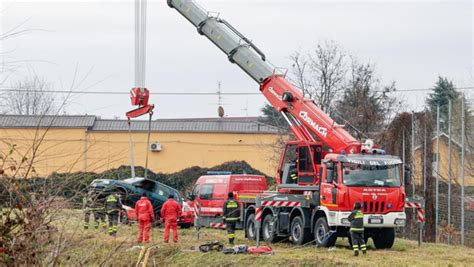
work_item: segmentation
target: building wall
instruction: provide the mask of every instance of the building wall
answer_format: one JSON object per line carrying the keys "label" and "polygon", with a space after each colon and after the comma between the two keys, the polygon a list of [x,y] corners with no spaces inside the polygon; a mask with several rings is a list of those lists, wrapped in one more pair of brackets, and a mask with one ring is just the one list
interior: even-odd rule
{"label": "building wall", "polygon": [[[451,150],[451,176],[453,183],[461,185],[461,155],[459,147],[452,143]],[[440,166],[439,166],[441,178],[442,179],[448,180],[449,166],[448,162],[449,148],[447,143],[444,138],[440,138],[439,146],[440,162]],[[465,157],[465,170],[464,177],[466,186],[474,186],[474,175],[473,171],[474,165],[474,155],[466,152]],[[423,166],[422,161],[423,149],[419,148],[415,153],[416,162],[415,177],[417,184],[421,185],[423,180],[422,172]],[[433,142],[433,154],[434,160],[436,160],[435,155],[437,152],[436,139]],[[433,162],[434,170],[437,162]]]}
{"label": "building wall", "polygon": [[[65,172],[82,170],[84,160],[83,156],[84,148],[84,129],[58,129],[52,128],[47,130],[43,129],[0,129],[0,151],[4,159],[6,159],[3,168],[12,173],[18,171],[17,176],[24,176],[28,171],[27,167],[31,161],[34,169],[30,170],[30,175],[46,175],[55,172]],[[11,156],[6,156],[14,144]],[[17,170],[11,168],[15,166]]]}
{"label": "building wall", "polygon": [[[44,176],[54,172],[83,171],[83,170],[99,172],[120,166],[130,164],[130,156],[128,132],[88,132],[84,129],[49,129],[48,131],[31,129],[0,129],[0,139],[5,142],[0,143],[1,152],[9,150],[7,143],[16,144],[15,158],[17,162],[21,159],[21,155],[28,154],[28,159],[32,157],[31,148],[36,136],[46,135],[39,148],[34,163],[34,167],[38,175]],[[228,161],[239,160],[244,160],[257,169],[273,177],[279,152],[274,147],[279,136],[272,134],[205,133],[188,133],[176,132],[174,133],[152,133],[150,141],[162,143],[162,152],[149,152],[149,168],[155,172],[175,172],[191,166],[211,167]],[[140,167],[145,165],[147,133],[134,132],[132,136],[134,146],[135,164]],[[15,165],[11,160],[8,164]]]}
{"label": "building wall", "polygon": [[[466,152],[465,159],[465,197],[461,203],[461,157],[459,147],[452,143],[451,154],[451,169],[452,175],[451,198],[451,222],[454,228],[454,232],[452,235],[452,240],[453,244],[460,244],[461,218],[461,208],[462,202],[465,206],[465,243],[467,246],[474,247],[474,215],[473,196],[474,179],[472,169],[474,161],[473,155]],[[449,149],[448,144],[444,138],[441,138],[439,144],[440,161],[439,206],[439,220],[440,224],[438,237],[441,242],[447,242],[447,234],[446,226],[448,219],[448,171],[449,173],[448,155]],[[422,148],[415,151],[416,163],[415,177],[418,188],[421,188],[423,179],[422,172]],[[433,142],[433,157],[437,152],[436,139]],[[430,219],[428,214],[426,214],[428,219],[434,220],[434,213]],[[434,171],[437,163],[433,162]],[[437,178],[434,174],[432,178]]]}

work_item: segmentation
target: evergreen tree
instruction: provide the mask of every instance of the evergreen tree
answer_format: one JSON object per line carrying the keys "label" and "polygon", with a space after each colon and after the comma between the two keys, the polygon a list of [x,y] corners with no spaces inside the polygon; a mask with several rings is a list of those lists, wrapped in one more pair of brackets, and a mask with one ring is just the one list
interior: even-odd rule
{"label": "evergreen tree", "polygon": [[453,100],[452,104],[454,109],[455,101],[460,100],[460,93],[456,91],[452,81],[450,81],[445,77],[438,76],[438,80],[433,88],[433,92],[429,94],[429,96],[426,101],[428,107],[434,117],[434,121],[436,121],[437,111],[437,106],[440,105],[440,127],[442,131],[447,132],[448,130],[449,104],[449,100]]}

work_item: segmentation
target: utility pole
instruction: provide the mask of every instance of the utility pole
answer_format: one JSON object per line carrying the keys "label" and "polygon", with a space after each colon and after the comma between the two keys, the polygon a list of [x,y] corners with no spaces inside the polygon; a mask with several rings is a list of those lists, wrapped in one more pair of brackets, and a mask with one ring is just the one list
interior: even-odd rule
{"label": "utility pole", "polygon": [[222,82],[218,81],[218,89],[217,93],[218,97],[218,115],[220,118],[224,117],[225,113],[223,106],[222,99],[221,87],[221,83]]}
{"label": "utility pole", "polygon": [[[415,149],[415,115],[413,110],[412,113],[412,131],[411,136],[412,138],[411,143],[412,161],[412,173],[415,174],[416,174],[416,168]],[[412,182],[412,189],[413,191],[412,196],[415,196],[415,192],[416,188],[415,183],[416,185],[416,177],[413,182],[413,179]]]}
{"label": "utility pole", "polygon": [[436,243],[438,240],[438,235],[439,215],[439,181],[440,161],[439,143],[440,133],[440,107],[438,103],[437,108],[437,134],[436,132],[437,137],[436,150],[437,148],[436,157],[436,186],[435,207],[435,237]]}
{"label": "utility pole", "polygon": [[426,158],[427,148],[427,140],[426,121],[426,112],[425,110],[425,114],[424,131],[424,139],[423,164],[423,195],[425,198],[426,200],[426,191],[427,187],[426,185],[427,181],[426,168],[426,162],[427,156]]}
{"label": "utility pole", "polygon": [[218,106],[222,106],[222,102],[221,87],[221,81],[218,81],[218,89],[217,93],[218,97]]}
{"label": "utility pole", "polygon": [[404,185],[405,183],[405,178],[406,180],[405,173],[405,166],[406,162],[405,155],[405,131],[403,131],[402,138],[402,157],[403,169],[402,176]]}
{"label": "utility pole", "polygon": [[[451,134],[452,128],[451,130],[452,124],[452,100],[449,100],[448,110],[448,163],[448,213],[448,225],[451,225],[451,185],[452,181],[451,166]],[[452,234],[448,233],[448,244],[451,244],[451,235]]]}
{"label": "utility pole", "polygon": [[464,200],[464,191],[465,187],[464,174],[464,168],[465,146],[465,126],[464,97],[464,93],[462,94],[461,105],[461,116],[462,120],[461,125],[461,245],[465,246],[464,245],[465,226],[464,225],[465,216],[464,211],[465,213]]}

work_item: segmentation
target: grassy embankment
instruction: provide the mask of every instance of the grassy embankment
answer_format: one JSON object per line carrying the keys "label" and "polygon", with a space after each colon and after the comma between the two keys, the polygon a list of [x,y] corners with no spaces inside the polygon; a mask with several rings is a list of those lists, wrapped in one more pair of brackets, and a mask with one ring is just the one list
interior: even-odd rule
{"label": "grassy embankment", "polygon": [[[149,266],[177,265],[182,266],[246,266],[270,266],[274,265],[285,266],[314,265],[322,266],[345,265],[398,266],[471,266],[474,262],[474,249],[453,246],[429,244],[424,244],[419,248],[416,242],[399,239],[391,250],[374,250],[370,240],[368,255],[353,257],[346,240],[339,240],[335,251],[329,251],[325,248],[316,248],[312,245],[300,247],[295,247],[288,243],[273,244],[275,255],[228,255],[218,252],[203,253],[193,251],[197,246],[205,241],[216,240],[225,241],[225,232],[218,230],[201,230],[200,242],[196,240],[194,229],[180,230],[180,240],[178,244],[164,244],[162,240],[163,236],[163,228],[155,228],[152,232],[152,241],[149,246],[159,246],[151,252]],[[60,231],[64,230],[65,241],[63,245],[64,249],[60,257],[60,265],[88,265],[129,266],[135,264],[141,248],[134,248],[137,230],[136,225],[130,226],[120,226],[117,238],[110,237],[102,230],[82,230],[81,212],[68,212],[63,221],[57,223]],[[240,230],[237,240],[237,244],[255,245],[254,243],[243,238],[243,234]]]}

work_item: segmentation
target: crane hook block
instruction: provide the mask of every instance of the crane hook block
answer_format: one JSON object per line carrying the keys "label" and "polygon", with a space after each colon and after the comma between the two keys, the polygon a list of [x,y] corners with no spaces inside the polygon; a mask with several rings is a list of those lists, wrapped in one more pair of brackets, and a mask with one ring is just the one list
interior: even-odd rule
{"label": "crane hook block", "polygon": [[148,105],[149,95],[149,91],[147,88],[143,88],[135,87],[136,88],[132,88],[130,92],[131,93],[130,98],[131,96],[131,101],[132,105],[139,106],[146,106]]}

